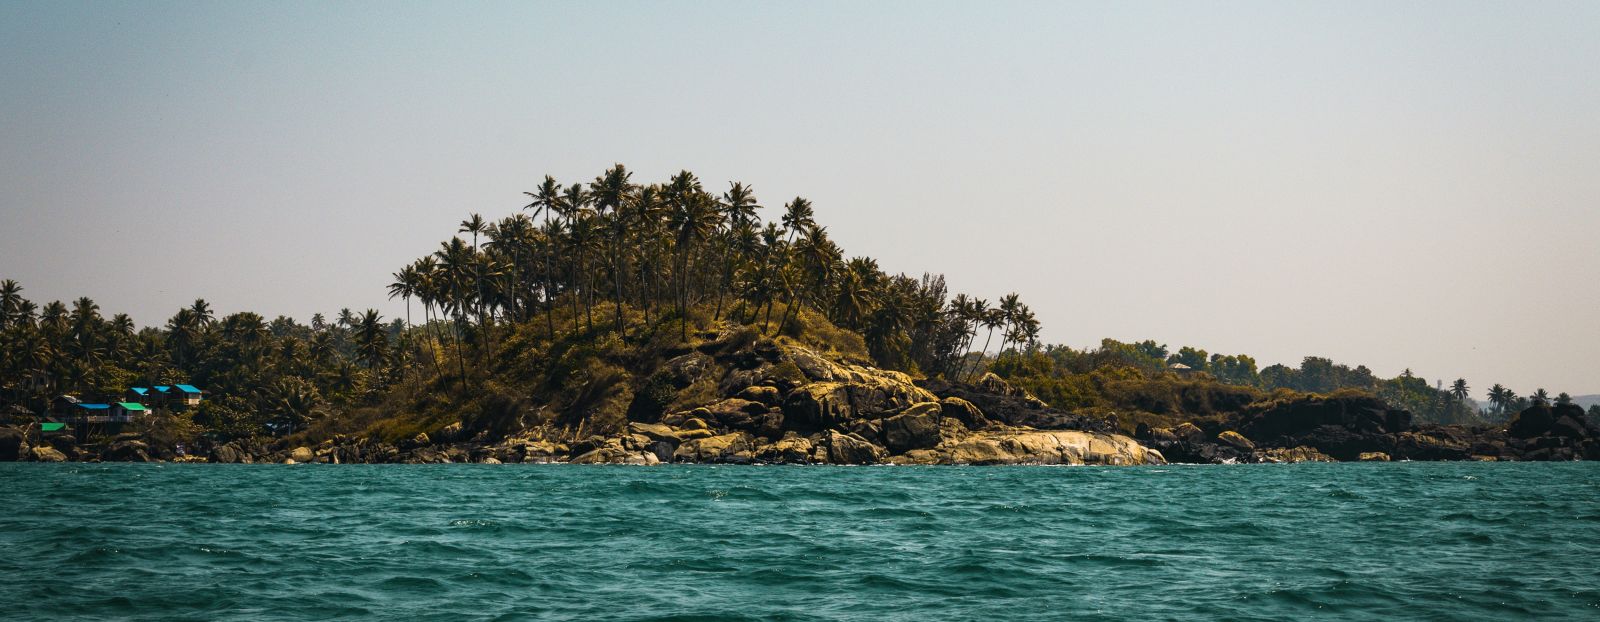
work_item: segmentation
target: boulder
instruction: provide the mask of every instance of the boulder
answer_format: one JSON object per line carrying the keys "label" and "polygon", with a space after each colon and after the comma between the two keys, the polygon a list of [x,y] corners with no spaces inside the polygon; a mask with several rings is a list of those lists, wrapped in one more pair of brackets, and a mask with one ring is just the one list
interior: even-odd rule
{"label": "boulder", "polygon": [[1358,460],[1362,462],[1388,462],[1392,460],[1389,454],[1381,452],[1364,452],[1359,455]]}
{"label": "boulder", "polygon": [[239,448],[232,444],[221,444],[213,447],[209,457],[211,462],[223,464],[233,464],[246,462],[245,455]]}
{"label": "boulder", "polygon": [[481,464],[488,464],[497,465],[502,464],[502,461],[497,458],[493,456],[487,456],[480,461]]}
{"label": "boulder", "polygon": [[835,464],[875,464],[881,462],[887,453],[881,448],[858,435],[831,430],[824,435],[828,462]]}
{"label": "boulder", "polygon": [[925,403],[912,406],[902,413],[884,420],[882,424],[885,444],[890,453],[900,454],[915,449],[928,449],[937,446],[942,439],[941,431],[942,403]]}
{"label": "boulder", "polygon": [[148,445],[142,441],[136,440],[120,440],[114,442],[101,452],[100,456],[103,461],[130,462],[151,462],[148,453]]}
{"label": "boulder", "polygon": [[310,463],[314,461],[316,457],[311,449],[307,447],[301,446],[293,449],[289,454],[289,458],[294,460],[298,463]]}
{"label": "boulder", "polygon": [[751,436],[744,432],[734,432],[716,436],[686,440],[673,452],[673,460],[683,462],[712,463],[745,463],[753,461],[755,445]]}
{"label": "boulder", "polygon": [[977,430],[982,429],[990,425],[989,421],[978,407],[967,400],[957,397],[945,397],[940,400],[941,413],[944,418],[951,419],[958,421],[970,430]]}
{"label": "boulder", "polygon": [[780,405],[781,397],[779,390],[773,386],[749,386],[738,393],[738,398],[755,402],[770,406]]}
{"label": "boulder", "polygon": [[632,434],[642,435],[653,441],[664,441],[675,445],[683,441],[678,431],[666,425],[633,422],[629,424],[629,429]]}
{"label": "boulder", "polygon": [[1557,417],[1553,408],[1547,405],[1534,405],[1520,412],[1511,419],[1507,426],[1507,433],[1514,438],[1526,439],[1544,435],[1550,432],[1555,423]]}
{"label": "boulder", "polygon": [[815,450],[814,444],[808,439],[790,432],[778,441],[758,447],[755,452],[755,459],[759,462],[771,464],[802,464],[809,463]]}
{"label": "boulder", "polygon": [[1255,453],[1259,462],[1270,463],[1337,462],[1333,458],[1310,447],[1300,446],[1292,448],[1270,448],[1259,450]]}
{"label": "boulder", "polygon": [[1218,441],[1233,447],[1237,449],[1247,451],[1255,449],[1255,443],[1236,431],[1228,430],[1219,434],[1217,438]]}
{"label": "boulder", "polygon": [[940,447],[941,462],[963,464],[1076,464],[1121,465],[1165,464],[1166,460],[1159,451],[1146,448],[1128,436],[1079,431],[1010,430],[976,433],[964,440]]}
{"label": "boulder", "polygon": [[49,445],[30,447],[30,453],[33,461],[40,462],[66,462],[67,456]]}
{"label": "boulder", "polygon": [[1188,422],[1183,422],[1172,429],[1172,433],[1180,440],[1192,443],[1199,443],[1206,442],[1207,436],[1204,431],[1192,423]]}

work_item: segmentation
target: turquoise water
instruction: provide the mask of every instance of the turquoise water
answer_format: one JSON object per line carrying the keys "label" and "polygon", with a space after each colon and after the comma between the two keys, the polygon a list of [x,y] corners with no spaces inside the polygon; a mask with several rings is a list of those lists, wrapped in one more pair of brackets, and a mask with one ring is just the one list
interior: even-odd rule
{"label": "turquoise water", "polygon": [[0,619],[106,619],[177,620],[249,619],[884,620],[1311,619],[1594,619],[1600,616],[1600,464],[1393,463],[1113,468],[987,467],[625,467],[550,465],[331,466],[0,464]]}

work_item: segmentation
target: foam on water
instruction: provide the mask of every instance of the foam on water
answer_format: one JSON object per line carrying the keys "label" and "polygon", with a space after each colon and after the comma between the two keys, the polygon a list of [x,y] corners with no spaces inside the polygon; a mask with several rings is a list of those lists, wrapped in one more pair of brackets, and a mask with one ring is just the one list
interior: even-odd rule
{"label": "foam on water", "polygon": [[1575,619],[1600,617],[1600,464],[1388,463],[1135,468],[911,467],[868,469],[822,467],[362,466],[0,464],[0,617],[10,620],[413,619],[1043,620],[1072,619]]}

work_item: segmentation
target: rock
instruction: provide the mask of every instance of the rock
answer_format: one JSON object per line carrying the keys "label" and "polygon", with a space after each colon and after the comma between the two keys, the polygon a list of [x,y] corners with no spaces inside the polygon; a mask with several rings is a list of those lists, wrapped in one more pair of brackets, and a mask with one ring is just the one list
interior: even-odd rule
{"label": "rock", "polygon": [[101,460],[121,462],[149,462],[148,445],[142,441],[136,440],[122,440],[114,442],[100,453]]}
{"label": "rock", "polygon": [[829,462],[835,464],[875,464],[880,462],[886,453],[883,449],[873,444],[857,435],[835,431],[828,431],[825,435],[825,444],[827,448],[827,457]]}
{"label": "rock", "polygon": [[1218,441],[1238,449],[1246,451],[1255,449],[1255,443],[1236,431],[1229,430],[1221,433],[1217,436]]}
{"label": "rock", "polygon": [[692,352],[671,359],[665,362],[657,373],[661,377],[667,380],[676,388],[683,389],[698,380],[713,366],[714,360],[706,354],[697,352]]}
{"label": "rock", "polygon": [[549,441],[539,441],[525,442],[518,446],[520,457],[519,461],[525,463],[547,463],[557,461],[560,456],[567,455],[570,451],[570,447]]}
{"label": "rock", "polygon": [[254,457],[244,447],[237,443],[228,443],[213,447],[210,458],[210,462],[217,463],[235,464],[239,463],[248,464],[254,462]]}
{"label": "rock", "polygon": [[429,435],[424,432],[420,432],[413,437],[405,448],[412,448],[428,446],[432,444],[432,440],[430,439]]}
{"label": "rock", "polygon": [[757,402],[769,406],[779,405],[781,398],[779,390],[775,387],[771,386],[749,386],[738,393],[737,397],[746,400]]}
{"label": "rock", "polygon": [[875,376],[851,371],[852,382],[820,381],[800,386],[790,392],[783,405],[784,424],[791,429],[809,432],[836,427],[848,421],[860,418],[875,419],[884,418],[915,404],[939,401],[934,395],[912,384],[899,373],[879,370]]}
{"label": "rock", "polygon": [[915,449],[928,449],[937,446],[942,439],[941,431],[942,403],[926,403],[913,406],[901,414],[883,420],[883,437],[887,448],[890,452],[898,454]]}
{"label": "rock", "polygon": [[436,435],[438,437],[437,441],[446,443],[464,440],[462,438],[464,427],[460,421],[455,421],[445,426],[438,431]]}
{"label": "rock", "polygon": [[767,407],[763,403],[737,398],[728,398],[709,405],[705,407],[710,419],[725,428],[735,430],[753,430],[761,425],[767,412]]}
{"label": "rock", "polygon": [[1227,430],[1215,436],[1217,440],[1236,449],[1243,449],[1244,452],[1256,448],[1256,444],[1244,435],[1233,430]]}
{"label": "rock", "polygon": [[652,465],[661,463],[658,457],[653,451],[626,448],[623,439],[617,438],[606,439],[602,445],[571,460],[571,464],[605,464]]}
{"label": "rock", "polygon": [[755,458],[758,462],[773,464],[803,464],[811,462],[815,447],[810,440],[790,432],[778,441],[758,447],[755,452]]}
{"label": "rock", "polygon": [[942,452],[941,462],[963,464],[1077,464],[1122,465],[1165,464],[1166,460],[1159,451],[1146,448],[1128,436],[1079,431],[1012,430],[976,433],[965,440],[938,448]]}
{"label": "rock", "polygon": [[1191,443],[1200,443],[1206,441],[1206,435],[1204,431],[1190,422],[1184,422],[1172,429],[1173,434],[1179,439]]}
{"label": "rock", "polygon": [[9,462],[17,461],[23,458],[25,454],[24,431],[10,427],[0,427],[0,461]]}
{"label": "rock", "polygon": [[1153,428],[1149,430],[1148,440],[1155,445],[1176,443],[1181,440],[1172,428]]}
{"label": "rock", "polygon": [[1258,462],[1273,463],[1336,462],[1333,458],[1310,447],[1300,446],[1292,448],[1270,448],[1257,451]]}
{"label": "rock", "polygon": [[307,447],[301,446],[293,449],[290,453],[289,457],[299,463],[308,463],[313,462],[316,458],[311,449]]}
{"label": "rock", "polygon": [[1416,460],[1467,460],[1473,452],[1473,446],[1470,438],[1461,428],[1454,426],[1423,426],[1411,431],[1394,435],[1393,449],[1388,451],[1374,451],[1361,453],[1384,453],[1394,457]]}
{"label": "rock", "polygon": [[683,441],[677,430],[665,425],[633,422],[628,425],[631,433],[644,436],[653,441],[665,441],[675,445]]}
{"label": "rock", "polygon": [[1389,462],[1391,459],[1387,453],[1379,452],[1365,452],[1360,454],[1358,460],[1362,462]]}
{"label": "rock", "polygon": [[967,400],[957,397],[945,397],[940,400],[941,413],[944,418],[952,419],[961,422],[968,430],[977,430],[982,429],[990,425],[989,421],[978,407]]}
{"label": "rock", "polygon": [[31,447],[30,451],[32,459],[37,462],[64,462],[68,459],[66,455],[52,447],[47,445]]}
{"label": "rock", "polygon": [[728,434],[688,440],[682,443],[673,453],[674,461],[689,462],[716,463],[726,462],[739,463],[754,461],[754,444],[750,435],[744,432],[734,432]]}
{"label": "rock", "polygon": [[288,465],[294,465],[298,463],[295,460],[291,458],[286,458],[281,464]]}
{"label": "rock", "polygon": [[487,456],[479,462],[482,464],[488,464],[497,465],[502,464],[502,461],[492,456]]}
{"label": "rock", "polygon": [[[679,438],[684,441],[707,438],[718,435],[715,431],[708,428],[692,428],[690,429],[681,429],[677,431]],[[690,420],[694,422],[699,420]]]}
{"label": "rock", "polygon": [[1512,418],[1507,427],[1507,433],[1514,438],[1526,439],[1544,435],[1550,432],[1556,420],[1556,415],[1554,409],[1547,405],[1535,405],[1523,410]]}

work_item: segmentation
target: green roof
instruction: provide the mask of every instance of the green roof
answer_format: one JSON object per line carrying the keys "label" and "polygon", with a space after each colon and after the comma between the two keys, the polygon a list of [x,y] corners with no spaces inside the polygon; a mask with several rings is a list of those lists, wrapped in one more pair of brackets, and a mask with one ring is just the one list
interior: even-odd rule
{"label": "green roof", "polygon": [[56,423],[46,422],[39,424],[41,431],[48,432],[59,431],[65,427],[65,423]]}
{"label": "green roof", "polygon": [[147,409],[144,405],[134,402],[120,402],[116,404],[126,410],[135,411],[143,411]]}

